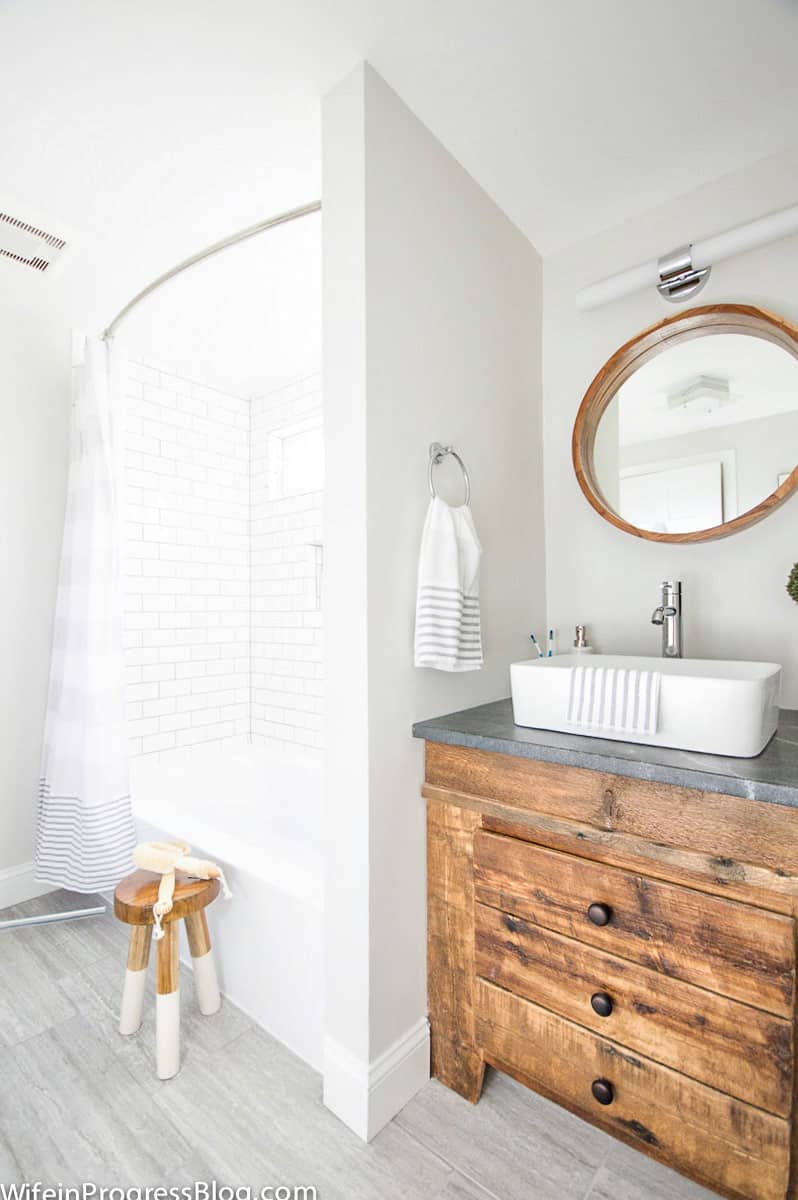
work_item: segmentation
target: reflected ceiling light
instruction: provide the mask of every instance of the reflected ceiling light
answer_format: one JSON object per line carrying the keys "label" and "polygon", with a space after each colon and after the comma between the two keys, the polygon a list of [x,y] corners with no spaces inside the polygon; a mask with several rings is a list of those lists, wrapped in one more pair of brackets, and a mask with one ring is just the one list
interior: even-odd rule
{"label": "reflected ceiling light", "polygon": [[703,375],[693,377],[676,389],[667,393],[667,408],[672,409],[685,409],[708,414],[725,405],[731,403],[730,384],[726,378]]}

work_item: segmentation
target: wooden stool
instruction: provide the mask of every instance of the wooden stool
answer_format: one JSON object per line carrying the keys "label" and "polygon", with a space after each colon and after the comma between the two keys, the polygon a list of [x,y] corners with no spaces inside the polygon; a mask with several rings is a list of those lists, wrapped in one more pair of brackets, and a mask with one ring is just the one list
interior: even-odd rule
{"label": "wooden stool", "polygon": [[[160,1079],[169,1079],[178,1072],[180,1064],[179,962],[179,919],[185,920],[198,1002],[201,1012],[207,1016],[218,1011],[221,1002],[206,917],[204,909],[219,895],[219,879],[204,880],[188,878],[177,873],[172,910],[163,918],[163,937],[156,941],[157,992],[156,999],[156,1046],[157,1074]],[[115,891],[114,910],[118,919],[131,926],[130,939],[119,1026],[120,1034],[131,1035],[140,1028],[147,969],[154,925],[153,906],[157,899],[161,875],[137,869],[120,882]]]}

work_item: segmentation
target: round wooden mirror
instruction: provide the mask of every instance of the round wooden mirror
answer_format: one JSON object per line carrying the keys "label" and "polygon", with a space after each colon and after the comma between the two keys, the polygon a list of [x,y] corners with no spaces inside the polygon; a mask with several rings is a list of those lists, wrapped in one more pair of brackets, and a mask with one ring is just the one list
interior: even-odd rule
{"label": "round wooden mirror", "polygon": [[593,509],[618,528],[644,539],[674,543],[699,542],[727,536],[764,518],[798,488],[798,328],[781,318],[754,307],[730,304],[699,307],[675,315],[646,330],[620,348],[597,373],[580,406],[573,432],[573,462],[579,484]]}

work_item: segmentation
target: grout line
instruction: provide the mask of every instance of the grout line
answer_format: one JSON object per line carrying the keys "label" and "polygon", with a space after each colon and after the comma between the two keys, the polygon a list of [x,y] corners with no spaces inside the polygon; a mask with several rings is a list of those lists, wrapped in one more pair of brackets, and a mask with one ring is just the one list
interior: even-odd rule
{"label": "grout line", "polygon": [[400,1113],[391,1121],[413,1142],[426,1153],[437,1159],[446,1166],[450,1168],[451,1172],[477,1187],[487,1200],[502,1200],[497,1194],[490,1190],[478,1179],[460,1165],[454,1163],[439,1150],[426,1143],[417,1136],[415,1132],[406,1127],[399,1119]]}
{"label": "grout line", "polygon": [[503,1200],[497,1194],[487,1188],[482,1181],[468,1171],[463,1165],[455,1163],[437,1148],[426,1142],[401,1121],[401,1111],[393,1119],[393,1123],[399,1128],[424,1151],[432,1155],[447,1166],[455,1173],[481,1190],[489,1200]]}
{"label": "grout line", "polygon": [[585,1194],[582,1200],[590,1200],[595,1185],[599,1175],[606,1163],[609,1157],[613,1147],[612,1142],[607,1148],[603,1156],[598,1164]]}

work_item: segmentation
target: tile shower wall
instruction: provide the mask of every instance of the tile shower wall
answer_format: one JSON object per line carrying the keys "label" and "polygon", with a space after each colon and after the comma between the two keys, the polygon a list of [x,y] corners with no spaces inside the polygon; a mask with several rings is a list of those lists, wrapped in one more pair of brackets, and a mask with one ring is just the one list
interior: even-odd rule
{"label": "tile shower wall", "polygon": [[250,402],[135,362],[128,374],[125,455],[125,628],[131,754],[161,751],[250,732],[250,503]]}
{"label": "tile shower wall", "polygon": [[321,752],[323,716],[322,620],[320,602],[322,562],[322,488],[323,484],[321,379],[318,374],[252,401],[252,731],[255,738],[280,748],[300,748],[309,753]]}

